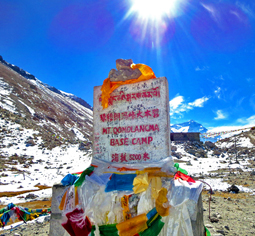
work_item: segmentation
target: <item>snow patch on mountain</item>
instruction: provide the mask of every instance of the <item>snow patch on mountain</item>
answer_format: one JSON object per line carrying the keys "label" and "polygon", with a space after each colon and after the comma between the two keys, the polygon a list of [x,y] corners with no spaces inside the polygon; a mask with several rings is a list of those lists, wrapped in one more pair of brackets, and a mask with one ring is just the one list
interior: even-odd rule
{"label": "snow patch on mountain", "polygon": [[206,133],[208,130],[200,124],[193,120],[190,120],[190,121],[178,124],[175,124],[171,125],[171,132],[175,133],[176,132],[195,132]]}

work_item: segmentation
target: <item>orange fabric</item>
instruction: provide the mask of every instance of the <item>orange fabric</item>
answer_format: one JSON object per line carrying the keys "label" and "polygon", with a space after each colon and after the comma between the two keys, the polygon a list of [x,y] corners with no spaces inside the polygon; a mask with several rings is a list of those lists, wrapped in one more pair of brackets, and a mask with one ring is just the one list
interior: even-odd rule
{"label": "orange fabric", "polygon": [[124,171],[135,171],[139,169],[137,169],[125,167],[114,167],[113,165],[113,168],[115,168],[119,171],[121,172]]}
{"label": "orange fabric", "polygon": [[64,210],[65,200],[66,202],[67,191],[66,191],[62,198],[62,199],[60,203],[59,208],[62,212]]}
{"label": "orange fabric", "polygon": [[159,171],[161,171],[161,167],[148,167],[143,170],[141,171],[136,171],[137,176],[138,175],[141,174],[148,173],[149,175]]}
{"label": "orange fabric", "polygon": [[123,209],[123,214],[124,220],[127,220],[131,218],[131,216],[129,206],[129,196],[125,195],[121,198],[121,205]]}
{"label": "orange fabric", "polygon": [[111,82],[109,78],[105,79],[104,81],[101,89],[102,93],[102,103],[103,109],[107,108],[108,107],[108,103],[110,96],[111,93],[120,86],[126,84],[131,84],[147,80],[151,79],[156,78],[156,77],[153,71],[149,66],[142,64],[132,64],[131,67],[134,71],[137,67],[139,69],[142,74],[139,78],[135,79],[127,80],[125,81]]}
{"label": "orange fabric", "polygon": [[119,234],[121,236],[132,236],[138,233],[143,231],[148,228],[147,223],[148,218],[147,218],[146,214],[142,214],[137,216],[120,223],[116,225],[117,230],[118,228]]}
{"label": "orange fabric", "polygon": [[79,203],[78,191],[78,187],[76,185],[75,190],[75,205],[76,207]]}

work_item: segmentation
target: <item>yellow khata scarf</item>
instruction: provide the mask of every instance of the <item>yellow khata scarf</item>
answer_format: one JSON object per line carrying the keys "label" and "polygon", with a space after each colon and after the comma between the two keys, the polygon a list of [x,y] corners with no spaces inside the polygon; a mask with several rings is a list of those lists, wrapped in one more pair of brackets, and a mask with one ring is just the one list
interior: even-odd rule
{"label": "yellow khata scarf", "polygon": [[102,103],[103,109],[107,108],[108,107],[108,103],[110,96],[111,93],[120,86],[126,84],[130,84],[148,80],[151,79],[156,78],[155,74],[149,66],[142,64],[132,64],[131,67],[134,71],[137,67],[139,69],[142,74],[138,79],[133,79],[124,81],[112,82],[111,83],[110,78],[105,79],[104,81],[101,89],[102,93]]}

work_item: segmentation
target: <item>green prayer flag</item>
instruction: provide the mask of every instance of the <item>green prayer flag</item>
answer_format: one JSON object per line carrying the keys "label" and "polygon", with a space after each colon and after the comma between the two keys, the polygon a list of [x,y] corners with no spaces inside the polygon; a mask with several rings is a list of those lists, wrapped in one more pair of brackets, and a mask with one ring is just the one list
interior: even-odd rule
{"label": "green prayer flag", "polygon": [[85,176],[88,175],[89,175],[93,172],[94,168],[95,167],[91,166],[89,167],[85,170],[83,172],[79,178],[74,184],[75,187],[78,187],[82,185],[82,184],[85,180]]}
{"label": "green prayer flag", "polygon": [[208,229],[204,226],[205,227],[206,235],[207,236],[211,236],[211,235]]}
{"label": "green prayer flag", "polygon": [[147,225],[150,227],[144,231],[139,233],[139,236],[157,236],[159,234],[163,227],[165,223],[161,221],[162,216],[158,216],[155,220],[156,221],[150,222],[150,226],[149,226],[147,221]]}
{"label": "green prayer flag", "polygon": [[177,170],[178,171],[182,172],[184,174],[188,175],[188,172],[185,170],[179,167],[179,163],[175,163],[174,166]]}

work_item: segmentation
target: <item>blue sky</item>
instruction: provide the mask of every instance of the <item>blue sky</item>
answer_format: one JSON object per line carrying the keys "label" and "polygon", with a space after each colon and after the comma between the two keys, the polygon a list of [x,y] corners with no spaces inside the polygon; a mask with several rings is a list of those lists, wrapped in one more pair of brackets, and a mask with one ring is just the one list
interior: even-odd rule
{"label": "blue sky", "polygon": [[[15,64],[34,75],[40,80],[63,91],[75,94],[93,105],[93,87],[102,84],[111,68],[115,68],[115,60],[119,58],[133,59],[134,63],[143,63],[149,65],[154,71],[157,77],[167,76],[169,84],[169,95],[171,111],[171,123],[180,123],[192,119],[208,127],[255,125],[255,2],[251,0],[227,1],[167,0],[173,4],[169,6],[163,5],[162,9],[157,7],[165,0],[157,0],[157,5],[149,8],[149,0],[142,6],[145,11],[142,16],[137,0],[54,0],[50,1],[40,0],[0,0],[0,53],[6,61]],[[156,13],[163,9],[165,13],[160,18]]]}

